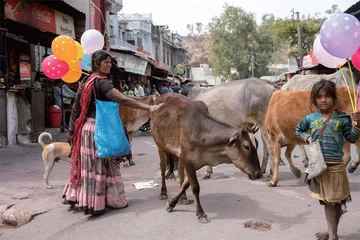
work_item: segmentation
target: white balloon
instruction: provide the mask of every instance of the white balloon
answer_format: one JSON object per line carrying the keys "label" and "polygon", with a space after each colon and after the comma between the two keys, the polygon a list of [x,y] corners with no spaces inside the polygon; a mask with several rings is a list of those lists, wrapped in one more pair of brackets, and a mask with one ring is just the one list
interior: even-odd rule
{"label": "white balloon", "polygon": [[85,53],[87,53],[91,54],[98,50],[102,50],[104,46],[104,38],[102,34],[98,31],[94,29],[90,29],[86,31],[85,31],[81,37],[81,44]]}
{"label": "white balloon", "polygon": [[335,57],[327,52],[323,47],[320,40],[320,35],[318,35],[315,40],[314,43],[313,47],[314,51],[314,54],[319,63],[326,67],[331,68],[338,68],[340,64],[341,67],[343,65],[348,61],[345,59]]}

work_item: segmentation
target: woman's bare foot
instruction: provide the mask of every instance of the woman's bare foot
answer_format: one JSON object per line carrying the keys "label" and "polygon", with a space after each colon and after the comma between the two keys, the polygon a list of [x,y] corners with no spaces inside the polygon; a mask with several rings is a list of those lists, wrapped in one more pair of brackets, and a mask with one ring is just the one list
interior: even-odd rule
{"label": "woman's bare foot", "polygon": [[319,240],[327,240],[329,239],[329,235],[328,232],[321,232],[323,233],[319,232],[315,234],[316,239]]}

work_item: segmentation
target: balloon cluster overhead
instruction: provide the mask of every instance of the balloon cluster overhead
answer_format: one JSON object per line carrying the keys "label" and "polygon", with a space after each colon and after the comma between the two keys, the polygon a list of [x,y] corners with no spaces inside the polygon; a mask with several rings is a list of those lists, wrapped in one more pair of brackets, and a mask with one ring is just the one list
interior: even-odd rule
{"label": "balloon cluster overhead", "polygon": [[100,32],[94,29],[89,29],[83,33],[80,43],[65,35],[61,35],[55,38],[52,42],[51,47],[53,55],[47,56],[42,63],[42,71],[49,79],[61,79],[65,82],[70,83],[74,83],[78,81],[83,73],[82,70],[89,71],[91,70],[91,56],[95,51],[103,49],[104,45],[104,37]]}
{"label": "balloon cluster overhead", "polygon": [[351,59],[355,67],[360,70],[360,23],[358,19],[352,15],[346,13],[342,13],[330,17],[322,24],[319,35],[315,39],[313,48],[314,50],[314,54],[319,63],[329,68],[338,68],[342,66],[350,59]]}
{"label": "balloon cluster overhead", "polygon": [[[329,68],[339,68],[346,86],[352,107],[353,112],[358,111],[360,102],[359,98],[360,94],[360,85],[356,88],[354,76],[351,69],[350,59],[356,69],[360,70],[360,23],[358,19],[352,15],[346,13],[342,13],[330,17],[322,24],[319,35],[315,39],[313,48],[314,50],[314,54],[319,63]],[[341,67],[348,61],[351,79],[349,84]],[[357,89],[354,91],[351,89]]]}

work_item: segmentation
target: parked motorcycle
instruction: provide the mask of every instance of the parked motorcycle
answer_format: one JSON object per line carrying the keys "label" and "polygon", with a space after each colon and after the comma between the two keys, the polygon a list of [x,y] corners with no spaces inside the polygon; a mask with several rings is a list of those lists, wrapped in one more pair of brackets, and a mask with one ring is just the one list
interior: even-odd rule
{"label": "parked motorcycle", "polygon": [[150,118],[146,123],[142,125],[139,129],[141,132],[149,132],[151,130],[150,125]]}

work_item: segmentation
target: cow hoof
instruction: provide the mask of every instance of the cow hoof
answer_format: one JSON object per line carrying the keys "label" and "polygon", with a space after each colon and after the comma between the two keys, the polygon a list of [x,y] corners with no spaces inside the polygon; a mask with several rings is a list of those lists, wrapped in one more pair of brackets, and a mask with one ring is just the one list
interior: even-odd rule
{"label": "cow hoof", "polygon": [[204,213],[200,214],[197,214],[199,223],[208,223],[211,221],[206,217],[208,216]]}
{"label": "cow hoof", "polygon": [[164,200],[168,199],[168,197],[166,193],[161,193],[159,197],[160,200]]}
{"label": "cow hoof", "polygon": [[293,174],[296,178],[300,178],[302,174],[301,175],[301,171],[297,168],[293,169],[291,169],[291,170]]}
{"label": "cow hoof", "polygon": [[173,212],[174,207],[171,206],[170,201],[167,201],[166,206],[166,210],[169,212]]}
{"label": "cow hoof", "polygon": [[348,168],[348,172],[351,173],[352,173],[356,170],[357,166],[354,167],[354,165],[353,167],[351,163]]}
{"label": "cow hoof", "polygon": [[277,179],[276,181],[270,180],[272,181],[269,181],[267,185],[269,186],[267,187],[276,187],[278,183]]}
{"label": "cow hoof", "polygon": [[280,166],[285,166],[286,165],[284,161],[281,159],[279,163]]}
{"label": "cow hoof", "polygon": [[207,173],[201,178],[204,179],[210,179],[211,177],[211,173]]}
{"label": "cow hoof", "polygon": [[123,163],[123,167],[129,167],[130,165],[128,161]]}
{"label": "cow hoof", "polygon": [[206,217],[200,217],[202,218],[198,218],[199,223],[210,223],[210,220]]}
{"label": "cow hoof", "polygon": [[186,198],[181,198],[180,200],[180,204],[185,205],[189,205],[190,203],[190,201]]}
{"label": "cow hoof", "polygon": [[47,189],[53,189],[53,186],[51,185],[47,185],[47,187],[46,185]]}

